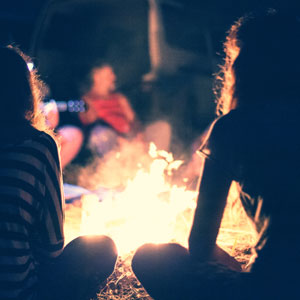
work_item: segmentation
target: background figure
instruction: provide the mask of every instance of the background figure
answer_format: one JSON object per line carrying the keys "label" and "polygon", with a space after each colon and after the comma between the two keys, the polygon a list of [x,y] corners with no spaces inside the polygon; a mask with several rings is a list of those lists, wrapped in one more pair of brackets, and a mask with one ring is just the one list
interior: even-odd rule
{"label": "background figure", "polygon": [[[132,0],[128,1],[84,0],[59,1],[53,0],[47,7],[41,16],[32,41],[32,53],[37,59],[42,77],[51,88],[52,97],[60,101],[71,98],[78,99],[81,95],[79,91],[80,82],[90,72],[90,66],[101,60],[113,67],[118,79],[118,90],[126,96],[143,126],[162,120],[172,126],[172,133],[170,150],[176,157],[188,153],[189,144],[206,128],[213,117],[214,111],[213,94],[211,88],[212,73],[216,72],[214,68],[219,62],[215,54],[218,50],[215,46],[224,35],[224,26],[228,27],[228,19],[232,18],[233,10],[218,9],[219,3],[204,4],[194,0],[186,4],[184,0],[168,1],[147,1]],[[235,2],[234,9],[240,6]],[[145,90],[144,85],[150,87]],[[80,26],[84,22],[84,27]]]}
{"label": "background figure", "polygon": [[90,79],[91,82],[87,92],[82,97],[88,107],[87,111],[79,114],[79,118],[84,126],[92,126],[89,133],[88,141],[88,145],[92,150],[96,150],[97,155],[103,156],[117,145],[119,140],[123,138],[127,139],[140,138],[146,143],[153,142],[157,145],[158,149],[168,150],[171,137],[171,129],[169,124],[165,121],[159,120],[143,127],[125,95],[116,92],[116,76],[111,66],[106,64],[94,67],[91,72]]}
{"label": "background figure", "polygon": [[2,283],[0,287],[0,299],[90,299],[98,289],[100,285],[113,271],[117,256],[116,248],[112,240],[106,236],[92,237],[81,237],[71,241],[64,249],[64,232],[63,228],[64,212],[64,198],[62,192],[62,180],[58,148],[52,132],[47,128],[44,116],[40,111],[40,90],[41,84],[37,79],[34,72],[29,70],[27,64],[27,58],[19,50],[12,47],[1,47],[0,52],[0,98],[2,102],[3,115],[0,119],[0,175],[1,179],[0,190],[0,277]]}
{"label": "background figure", "polygon": [[87,130],[87,145],[100,156],[104,155],[115,147],[118,142],[118,137],[130,138],[136,134],[138,124],[134,112],[125,96],[116,92],[116,76],[111,66],[107,65],[101,65],[98,67],[94,67],[91,71],[87,89],[84,93],[82,97],[86,104],[87,110],[79,114],[79,118],[82,124]]}
{"label": "background figure", "polygon": [[[220,96],[218,100],[217,112],[220,116],[211,126],[205,139],[199,150],[203,160],[197,205],[189,238],[189,249],[176,244],[151,245],[147,244],[138,249],[133,259],[132,267],[135,273],[148,292],[156,299],[299,299],[298,278],[298,271],[300,264],[300,240],[298,231],[300,227],[300,211],[298,191],[300,162],[299,153],[300,148],[298,112],[300,107],[300,92],[299,88],[300,74],[300,27],[299,18],[292,13],[276,13],[271,9],[267,15],[249,15],[238,20],[231,28],[225,44],[225,63],[220,73]],[[242,269],[239,263],[216,244],[219,229],[232,180],[239,184],[241,201],[249,218],[257,230],[258,236],[257,242],[253,249],[253,258],[247,268]]]}
{"label": "background figure", "polygon": [[[166,121],[160,120],[151,123],[144,127],[139,121],[126,96],[116,91],[116,76],[111,66],[103,63],[98,66],[94,66],[86,80],[82,84],[82,99],[85,103],[86,110],[82,112],[68,112],[67,116],[60,116],[61,121],[57,127],[57,110],[49,108],[46,113],[53,121],[51,121],[52,126],[56,126],[61,142],[61,153],[62,167],[64,167],[74,159],[80,153],[89,152],[91,157],[95,156],[102,157],[112,150],[117,148],[123,140],[132,141],[136,139],[143,141],[147,145],[151,142],[155,143],[158,149],[165,150],[169,149],[171,137],[171,127]],[[77,161],[80,163],[80,154]],[[50,117],[52,112],[55,117]]]}

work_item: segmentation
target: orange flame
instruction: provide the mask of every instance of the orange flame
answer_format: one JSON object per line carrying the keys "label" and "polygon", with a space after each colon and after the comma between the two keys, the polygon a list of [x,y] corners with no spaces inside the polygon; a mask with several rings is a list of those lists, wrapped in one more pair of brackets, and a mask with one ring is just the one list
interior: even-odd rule
{"label": "orange flame", "polygon": [[[125,255],[145,243],[156,243],[177,242],[186,247],[196,205],[197,192],[189,190],[185,187],[174,185],[166,180],[169,175],[182,164],[182,161],[174,160],[172,154],[162,151],[157,151],[155,145],[151,143],[149,152],[152,162],[149,169],[140,168],[134,178],[128,180],[125,189],[117,193],[113,191],[106,193],[101,203],[96,195],[86,195],[81,198],[81,207],[73,208],[73,213],[67,211],[66,233],[68,241],[79,235],[91,235],[104,234],[110,236],[116,242],[120,256]],[[230,192],[228,204],[224,215],[218,240],[218,244],[233,254],[237,247],[249,248],[255,240],[254,231],[247,221],[245,214],[239,203],[236,185],[233,184]],[[77,208],[77,216],[74,212]]]}
{"label": "orange flame", "polygon": [[140,168],[134,179],[128,180],[125,190],[119,193],[108,195],[102,202],[98,202],[97,197],[84,197],[83,202],[83,210],[81,228],[81,234],[105,234],[111,236],[117,245],[120,255],[125,254],[147,242],[157,243],[168,242],[175,240],[186,245],[187,239],[186,235],[182,236],[182,232],[176,230],[180,221],[185,231],[190,229],[192,217],[191,218],[195,205],[196,191],[189,191],[184,187],[173,186],[165,180],[165,171],[171,172],[173,168],[179,167],[182,161],[173,161],[172,155],[164,151],[157,151],[154,144],[150,144],[149,154],[153,159],[149,172]]}

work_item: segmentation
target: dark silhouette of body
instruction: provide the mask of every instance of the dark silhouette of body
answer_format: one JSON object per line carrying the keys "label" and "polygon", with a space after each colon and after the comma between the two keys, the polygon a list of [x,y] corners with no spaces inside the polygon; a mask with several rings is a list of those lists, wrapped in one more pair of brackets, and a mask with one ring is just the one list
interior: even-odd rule
{"label": "dark silhouette of body", "polygon": [[[189,238],[189,249],[176,244],[153,245],[147,244],[138,249],[133,259],[133,270],[148,292],[156,299],[295,299],[299,297],[297,285],[300,260],[300,240],[298,232],[300,225],[300,210],[298,189],[300,176],[300,162],[299,153],[300,147],[298,114],[300,106],[300,39],[300,23],[296,16],[271,11],[263,15],[249,15],[238,20],[229,31],[225,45],[225,63],[220,73],[220,96],[218,100],[217,111],[220,115],[212,125],[207,138],[198,151],[203,158],[203,171],[200,182],[197,206]],[[258,233],[258,240],[253,250],[256,260],[247,270],[242,270],[238,262],[217,246],[216,241],[231,181],[237,181],[241,190],[241,200],[249,218],[253,221]]]}

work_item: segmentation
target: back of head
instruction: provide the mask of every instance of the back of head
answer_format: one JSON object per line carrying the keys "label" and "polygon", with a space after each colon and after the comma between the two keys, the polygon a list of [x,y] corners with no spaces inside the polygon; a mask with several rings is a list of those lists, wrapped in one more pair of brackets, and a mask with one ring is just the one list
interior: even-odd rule
{"label": "back of head", "polygon": [[2,47],[0,50],[0,100],[2,113],[0,122],[11,123],[17,122],[22,122],[26,120],[26,115],[33,110],[33,97],[31,89],[30,72],[27,66],[27,63],[21,53],[16,48],[8,47]]}
{"label": "back of head", "polygon": [[22,138],[34,128],[44,131],[52,134],[52,130],[47,127],[44,114],[42,113],[40,103],[44,89],[43,83],[39,80],[35,70],[30,71],[27,64],[31,60],[16,47],[8,46],[6,47],[0,47],[0,103],[1,107],[0,126],[0,144],[13,141]]}
{"label": "back of head", "polygon": [[[229,33],[225,45],[226,59],[223,71],[223,87],[226,86],[227,92],[229,99],[222,99],[222,94],[220,99],[225,103],[231,101],[236,103],[227,106],[232,107],[242,107],[246,108],[263,104],[277,102],[292,101],[296,102],[300,97],[300,22],[298,17],[292,13],[280,13],[273,10],[265,14],[256,15],[250,14],[238,20],[232,27]],[[226,79],[228,73],[231,75]],[[229,84],[229,78],[232,80]]]}

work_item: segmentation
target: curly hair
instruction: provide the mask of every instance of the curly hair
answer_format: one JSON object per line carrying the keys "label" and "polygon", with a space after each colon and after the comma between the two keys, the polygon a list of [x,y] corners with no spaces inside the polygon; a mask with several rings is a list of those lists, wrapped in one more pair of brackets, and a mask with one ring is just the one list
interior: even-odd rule
{"label": "curly hair", "polygon": [[295,101],[299,100],[300,94],[300,23],[298,18],[291,13],[278,13],[273,10],[269,10],[267,14],[259,15],[249,14],[239,19],[234,24],[229,31],[224,46],[225,58],[220,70],[216,77],[217,115],[227,114],[231,109],[238,108],[246,109],[268,103],[280,102],[281,103]]}

